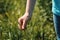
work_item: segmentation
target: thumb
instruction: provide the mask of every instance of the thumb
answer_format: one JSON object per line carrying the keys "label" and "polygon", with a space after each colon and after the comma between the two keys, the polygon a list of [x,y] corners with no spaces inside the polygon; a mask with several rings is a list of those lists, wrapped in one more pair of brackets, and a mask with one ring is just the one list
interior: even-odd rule
{"label": "thumb", "polygon": [[24,20],[23,22],[22,29],[25,29],[26,25],[26,21]]}

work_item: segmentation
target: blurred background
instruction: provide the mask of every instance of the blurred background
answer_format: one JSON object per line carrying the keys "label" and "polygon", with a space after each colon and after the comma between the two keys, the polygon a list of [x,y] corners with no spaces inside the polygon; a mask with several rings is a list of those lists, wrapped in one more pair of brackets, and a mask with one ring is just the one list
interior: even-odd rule
{"label": "blurred background", "polygon": [[36,3],[33,13],[33,15],[31,19],[28,23],[27,28],[24,30],[20,30],[18,27],[18,18],[22,16],[23,15],[25,11],[26,3],[27,0],[0,0],[0,40],[56,40],[56,36],[55,31],[53,24],[53,19],[52,15],[53,17],[51,10],[52,6],[51,8],[52,5],[51,0],[37,0]]}

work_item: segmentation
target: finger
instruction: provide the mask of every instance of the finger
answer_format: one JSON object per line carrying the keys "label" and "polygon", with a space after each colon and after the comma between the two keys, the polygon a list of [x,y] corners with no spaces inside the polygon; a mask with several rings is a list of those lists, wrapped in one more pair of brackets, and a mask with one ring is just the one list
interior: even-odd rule
{"label": "finger", "polygon": [[20,26],[20,29],[22,29],[23,21],[22,19]]}
{"label": "finger", "polygon": [[18,27],[20,29],[22,29],[23,21],[21,18],[19,21],[18,19],[18,24],[19,22]]}

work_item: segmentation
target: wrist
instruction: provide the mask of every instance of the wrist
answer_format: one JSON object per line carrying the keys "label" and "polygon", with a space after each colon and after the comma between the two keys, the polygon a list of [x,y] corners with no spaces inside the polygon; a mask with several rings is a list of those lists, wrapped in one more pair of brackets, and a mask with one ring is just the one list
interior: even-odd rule
{"label": "wrist", "polygon": [[28,15],[26,16],[31,17],[32,15],[32,13],[27,13],[26,11],[25,15]]}
{"label": "wrist", "polygon": [[25,17],[30,20],[31,18],[33,16],[28,13],[25,13],[24,16]]}

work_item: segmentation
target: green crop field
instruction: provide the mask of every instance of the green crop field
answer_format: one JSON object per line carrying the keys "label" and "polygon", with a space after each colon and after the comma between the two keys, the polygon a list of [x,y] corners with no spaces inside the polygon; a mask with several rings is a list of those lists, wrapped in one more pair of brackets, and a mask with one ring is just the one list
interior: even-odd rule
{"label": "green crop field", "polygon": [[37,0],[36,3],[33,13],[31,20],[28,22],[27,27],[25,30],[20,30],[18,27],[18,18],[22,16],[23,15],[25,11],[25,6],[26,8],[25,4],[26,6],[26,0],[0,0],[0,40],[56,40],[56,35],[55,30],[53,24],[53,16],[51,10],[52,6],[51,8],[52,5],[51,0]]}

